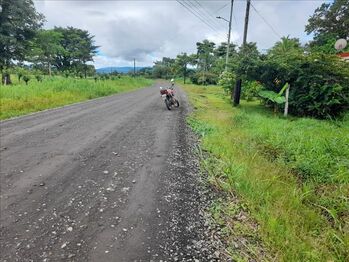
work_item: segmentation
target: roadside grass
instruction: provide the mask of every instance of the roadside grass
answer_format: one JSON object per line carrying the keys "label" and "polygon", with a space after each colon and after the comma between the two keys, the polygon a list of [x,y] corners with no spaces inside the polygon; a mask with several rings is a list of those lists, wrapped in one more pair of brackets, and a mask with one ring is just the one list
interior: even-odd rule
{"label": "roadside grass", "polygon": [[[256,102],[243,102],[239,108],[232,108],[228,98],[220,87],[215,86],[203,87],[192,85],[184,85],[184,89],[187,93],[195,111],[188,119],[188,123],[201,137],[201,146],[209,155],[202,160],[202,167],[208,172],[210,182],[216,187],[233,195],[237,194],[259,224],[259,233],[263,241],[279,261],[349,261],[349,124],[348,117],[342,121],[323,121],[305,118],[284,118],[270,112]],[[234,225],[234,202],[222,204],[216,217],[224,218],[224,225]],[[236,228],[227,226],[228,235],[234,236]],[[234,247],[230,247],[232,256],[236,256]],[[235,260],[245,261],[243,257]]]}
{"label": "roadside grass", "polygon": [[153,80],[142,78],[134,78],[125,76],[114,80],[100,80],[96,81],[92,79],[81,79],[57,77],[45,78],[42,83],[32,79],[26,86],[24,82],[19,83],[15,80],[13,85],[5,86],[0,86],[0,119],[5,119],[30,113],[47,109],[52,108],[96,98],[129,91],[148,86],[152,84]]}

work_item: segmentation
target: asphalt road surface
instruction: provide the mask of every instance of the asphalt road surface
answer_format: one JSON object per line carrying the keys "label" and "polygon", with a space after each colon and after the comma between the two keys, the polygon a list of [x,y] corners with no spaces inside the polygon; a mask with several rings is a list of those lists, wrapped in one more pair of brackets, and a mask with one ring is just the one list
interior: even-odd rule
{"label": "asphalt road surface", "polygon": [[202,197],[198,184],[198,165],[191,152],[191,136],[185,123],[188,106],[185,94],[177,87],[177,95],[182,106],[169,112],[159,96],[159,82],[153,86],[133,92],[102,98],[1,122],[1,175],[1,261],[207,261],[218,260],[219,254],[206,244],[201,207]]}

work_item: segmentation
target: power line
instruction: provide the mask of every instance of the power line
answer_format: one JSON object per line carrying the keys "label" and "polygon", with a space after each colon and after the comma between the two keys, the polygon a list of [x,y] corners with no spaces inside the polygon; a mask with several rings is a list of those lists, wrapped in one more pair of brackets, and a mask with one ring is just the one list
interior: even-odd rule
{"label": "power line", "polygon": [[192,14],[195,16],[202,22],[212,30],[216,31],[216,29],[214,28],[208,23],[198,15],[189,7],[184,3],[180,2],[182,1],[177,0],[176,1],[186,9]]}
{"label": "power line", "polygon": [[199,6],[208,16],[217,26],[218,24],[218,27],[221,27],[221,25],[222,24],[218,23],[216,16],[209,12],[199,1],[195,0],[196,4],[197,2],[197,6]]}
{"label": "power line", "polygon": [[[201,17],[200,13],[198,14],[192,10],[191,6],[185,4],[187,3],[183,2],[182,2],[178,0],[175,1],[177,2],[192,14],[196,17],[207,26],[212,30],[217,33],[216,34],[216,35],[220,35],[222,34],[218,32],[217,31],[217,30],[203,18]],[[221,37],[223,36],[219,36]]]}
{"label": "power line", "polygon": [[221,7],[214,12],[217,13],[223,9],[227,6],[228,6],[229,3],[225,4]]}
{"label": "power line", "polygon": [[[211,17],[206,15],[205,13],[201,12],[201,9],[196,5],[190,1],[186,1],[184,0],[181,2],[183,2],[190,8],[195,12],[203,19],[207,22],[210,23],[211,26],[215,28],[215,31],[219,31],[222,30],[218,27],[222,26],[216,21],[214,20],[205,20],[211,18]],[[212,22],[213,21],[213,24]]]}
{"label": "power line", "polygon": [[[198,4],[196,5],[195,6],[192,2],[191,4],[198,13],[200,13],[201,17],[207,18],[211,18],[211,22],[212,20],[214,24],[219,27],[218,30],[221,31],[221,24],[217,21],[215,16],[211,14],[206,10],[204,6],[203,6],[196,0],[194,1]],[[216,33],[219,34],[226,42],[227,35],[220,33]],[[188,0],[185,2],[191,2],[193,1]],[[201,12],[201,10],[205,11],[205,13]],[[226,30],[225,28],[224,31]]]}
{"label": "power line", "polygon": [[254,10],[261,18],[269,27],[278,38],[281,38],[281,36],[275,29],[260,13],[251,2],[251,5]]}

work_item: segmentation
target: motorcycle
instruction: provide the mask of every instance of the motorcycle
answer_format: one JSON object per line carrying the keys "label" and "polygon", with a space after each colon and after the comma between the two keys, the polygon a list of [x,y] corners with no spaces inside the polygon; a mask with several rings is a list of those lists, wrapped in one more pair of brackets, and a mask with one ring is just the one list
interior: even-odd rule
{"label": "motorcycle", "polygon": [[175,91],[171,88],[165,89],[161,87],[160,88],[160,94],[164,100],[166,106],[168,110],[170,110],[174,107],[179,107],[179,102],[174,96]]}

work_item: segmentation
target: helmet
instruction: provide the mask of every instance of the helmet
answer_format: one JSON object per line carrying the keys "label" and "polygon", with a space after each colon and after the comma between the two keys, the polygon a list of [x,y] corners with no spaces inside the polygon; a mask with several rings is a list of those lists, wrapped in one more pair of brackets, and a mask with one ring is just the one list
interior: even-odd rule
{"label": "helmet", "polygon": [[174,83],[174,79],[171,79],[171,83]]}

